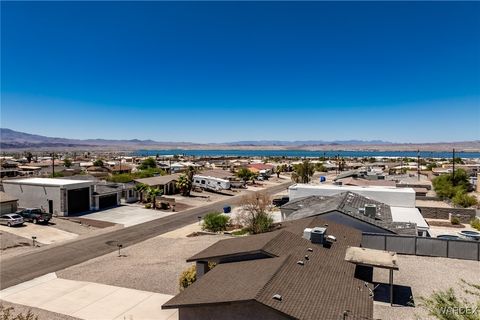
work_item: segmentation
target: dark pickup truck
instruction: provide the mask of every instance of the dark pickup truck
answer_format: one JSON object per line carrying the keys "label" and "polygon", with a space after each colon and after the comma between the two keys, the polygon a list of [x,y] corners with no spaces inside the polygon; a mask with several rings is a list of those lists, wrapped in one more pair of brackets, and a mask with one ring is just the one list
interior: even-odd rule
{"label": "dark pickup truck", "polygon": [[27,208],[20,210],[16,213],[23,217],[24,221],[27,221],[35,223],[33,224],[42,223],[48,223],[48,221],[52,219],[52,214],[44,212],[40,209],[36,208]]}
{"label": "dark pickup truck", "polygon": [[279,207],[289,202],[289,198],[288,196],[284,196],[280,198],[277,198],[273,199],[272,204],[277,207]]}

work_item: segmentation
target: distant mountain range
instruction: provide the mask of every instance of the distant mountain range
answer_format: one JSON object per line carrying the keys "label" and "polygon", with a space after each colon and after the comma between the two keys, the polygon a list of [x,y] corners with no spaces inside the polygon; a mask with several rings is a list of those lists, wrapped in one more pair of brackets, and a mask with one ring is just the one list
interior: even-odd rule
{"label": "distant mountain range", "polygon": [[381,140],[372,140],[368,141],[360,140],[343,140],[329,141],[317,140],[295,141],[268,140],[250,141],[242,141],[219,143],[207,143],[203,144],[187,142],[161,142],[150,140],[141,140],[137,139],[125,140],[95,139],[74,139],[51,137],[21,132],[5,128],[0,128],[0,149],[5,150],[15,150],[36,149],[40,150],[53,149],[97,149],[102,148],[106,150],[163,149],[203,149],[223,148],[228,149],[238,148],[243,149],[300,149],[323,150],[346,149],[355,150],[396,150],[394,149],[403,150],[409,149],[414,150],[419,146],[427,146],[431,150],[436,149],[445,150],[452,147],[459,148],[466,150],[480,150],[480,141],[474,141],[447,143],[405,144],[393,143]]}

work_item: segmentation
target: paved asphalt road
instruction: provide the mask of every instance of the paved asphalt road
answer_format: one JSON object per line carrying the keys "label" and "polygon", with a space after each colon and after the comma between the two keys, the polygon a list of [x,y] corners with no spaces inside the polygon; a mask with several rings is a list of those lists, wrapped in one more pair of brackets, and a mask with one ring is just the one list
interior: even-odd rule
{"label": "paved asphalt road", "polygon": [[[2,262],[0,266],[0,289],[2,289],[27,281],[51,272],[55,272],[91,259],[117,250],[116,241],[120,243],[125,247],[141,242],[148,239],[198,221],[198,217],[214,210],[222,210],[223,206],[228,204],[232,205],[237,204],[241,198],[241,194],[230,198],[224,201],[217,202],[201,207],[188,210],[156,220],[121,229],[57,246],[24,255],[13,257]],[[269,194],[274,194],[284,190],[292,183],[286,182],[266,189]]]}

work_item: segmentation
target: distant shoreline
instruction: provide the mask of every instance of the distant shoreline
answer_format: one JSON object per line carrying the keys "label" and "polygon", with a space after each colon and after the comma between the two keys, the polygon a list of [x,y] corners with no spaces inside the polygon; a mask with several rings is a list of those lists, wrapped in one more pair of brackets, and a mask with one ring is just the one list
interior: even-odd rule
{"label": "distant shoreline", "polygon": [[402,152],[410,153],[419,150],[423,153],[451,153],[453,148],[459,153],[480,153],[480,142],[469,142],[467,143],[398,144],[380,145],[335,145],[291,146],[267,145],[263,146],[221,145],[204,144],[184,145],[140,145],[67,145],[63,144],[55,145],[49,144],[48,146],[31,144],[27,146],[21,145],[14,147],[1,148],[1,154],[29,151],[39,153],[53,151],[58,152],[89,151],[94,152],[127,153],[131,153],[143,150],[152,152],[156,151],[167,150],[178,153],[185,151],[224,151],[228,153],[232,151],[267,151],[278,152],[285,151],[286,153],[295,152],[314,152],[318,153],[325,152],[361,152],[370,153],[381,152],[385,153],[394,152]]}

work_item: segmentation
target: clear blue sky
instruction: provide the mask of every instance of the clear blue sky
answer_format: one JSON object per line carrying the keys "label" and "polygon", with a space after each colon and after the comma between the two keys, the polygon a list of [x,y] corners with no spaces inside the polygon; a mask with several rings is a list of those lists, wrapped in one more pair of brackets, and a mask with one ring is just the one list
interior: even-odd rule
{"label": "clear blue sky", "polygon": [[419,142],[480,140],[480,2],[336,2],[276,2],[192,2],[1,2],[1,126],[30,133],[75,138],[135,138],[167,141],[216,142],[265,139],[288,140],[380,139],[397,142]]}

